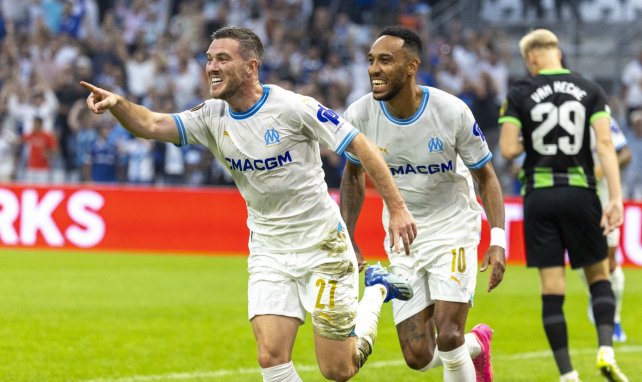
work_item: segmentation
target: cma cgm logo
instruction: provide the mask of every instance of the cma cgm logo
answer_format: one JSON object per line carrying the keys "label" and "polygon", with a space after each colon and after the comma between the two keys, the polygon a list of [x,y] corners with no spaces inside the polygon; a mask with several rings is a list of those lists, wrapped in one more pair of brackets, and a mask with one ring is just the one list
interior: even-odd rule
{"label": "cma cgm logo", "polygon": [[286,152],[277,156],[260,159],[252,159],[246,158],[244,159],[224,158],[228,164],[228,168],[231,170],[244,172],[245,171],[257,171],[272,170],[276,168],[292,162],[291,152],[287,151]]}
{"label": "cma cgm logo", "polygon": [[438,173],[453,172],[453,165],[451,160],[446,163],[441,163],[421,165],[414,165],[409,163],[404,165],[390,167],[391,172],[393,176],[396,175],[421,174],[426,174],[430,175]]}
{"label": "cma cgm logo", "polygon": [[54,247],[64,246],[67,242],[79,247],[93,247],[102,241],[105,235],[105,222],[99,213],[105,202],[103,196],[96,192],[89,190],[79,190],[68,195],[62,190],[48,190],[43,193],[33,189],[15,190],[0,188],[0,242],[6,245],[23,245],[28,246],[35,245],[39,234],[47,245]]}

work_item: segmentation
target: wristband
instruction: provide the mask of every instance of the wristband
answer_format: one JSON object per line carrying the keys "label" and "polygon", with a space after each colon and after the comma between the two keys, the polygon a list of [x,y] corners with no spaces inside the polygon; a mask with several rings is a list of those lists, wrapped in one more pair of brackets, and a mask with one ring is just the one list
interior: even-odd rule
{"label": "wristband", "polygon": [[506,241],[505,230],[502,228],[496,227],[492,227],[490,233],[490,246],[495,245],[500,247],[504,249],[506,248]]}

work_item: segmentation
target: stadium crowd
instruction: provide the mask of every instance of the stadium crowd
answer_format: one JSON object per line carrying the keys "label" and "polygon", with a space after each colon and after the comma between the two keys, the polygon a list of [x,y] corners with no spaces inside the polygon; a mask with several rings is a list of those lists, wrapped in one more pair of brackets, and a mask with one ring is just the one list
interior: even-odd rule
{"label": "stadium crowd", "polygon": [[[509,42],[501,28],[488,26],[481,30],[466,29],[460,21],[450,22],[445,30],[435,33],[430,24],[433,7],[441,1],[401,0],[382,1],[264,0],[41,0],[22,1],[2,0],[0,22],[0,183],[13,180],[31,182],[95,182],[140,184],[231,185],[232,181],[225,167],[214,159],[208,150],[196,145],[180,148],[174,145],[134,138],[111,118],[91,115],[85,107],[86,92],[77,83],[84,80],[121,94],[155,111],[172,112],[193,108],[208,96],[204,82],[204,51],[211,32],[224,25],[244,26],[254,31],[266,45],[265,61],[261,71],[261,80],[314,97],[340,114],[352,102],[369,91],[367,51],[377,32],[383,25],[400,24],[416,30],[424,40],[426,47],[418,80],[423,84],[438,87],[463,99],[471,108],[493,151],[499,136],[497,116],[509,84],[508,56]],[[627,133],[634,159],[625,178],[625,197],[642,199],[642,112],[632,112],[630,125],[625,110],[641,106],[639,86],[642,75],[642,54],[628,65],[626,81],[639,89],[628,89],[626,98],[613,98],[613,111]],[[518,165],[495,156],[494,161],[506,195],[516,194],[515,176]],[[328,150],[322,152],[329,187],[338,187],[345,160]]]}

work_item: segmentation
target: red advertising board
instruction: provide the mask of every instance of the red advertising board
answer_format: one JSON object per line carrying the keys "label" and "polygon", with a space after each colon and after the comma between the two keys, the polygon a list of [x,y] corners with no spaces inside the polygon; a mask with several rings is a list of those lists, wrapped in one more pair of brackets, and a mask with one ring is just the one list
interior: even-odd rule
{"label": "red advertising board", "polygon": [[[229,253],[247,254],[247,232],[245,202],[235,188],[209,188],[205,189],[133,187],[73,187],[69,186],[41,187],[5,185],[0,187],[0,245],[7,247],[18,247],[117,250],[178,253],[201,253],[206,254]],[[381,200],[376,193],[368,193],[358,223],[356,235],[360,247],[367,258],[383,257],[383,230],[381,224]],[[642,266],[642,202],[626,202],[625,207],[625,222],[622,228],[620,254],[625,264]],[[522,206],[520,198],[506,198],[506,213],[507,251],[510,262],[522,263],[524,259]],[[479,252],[487,248],[489,241],[488,227],[484,224]],[[338,199],[337,192],[332,196]]]}

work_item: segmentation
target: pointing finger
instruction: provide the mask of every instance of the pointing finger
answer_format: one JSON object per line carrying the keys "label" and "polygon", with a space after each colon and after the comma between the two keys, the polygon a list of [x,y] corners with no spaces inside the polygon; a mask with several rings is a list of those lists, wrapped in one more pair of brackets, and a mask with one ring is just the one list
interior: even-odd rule
{"label": "pointing finger", "polygon": [[80,81],[80,85],[92,92],[97,92],[99,88],[91,84],[84,81]]}

